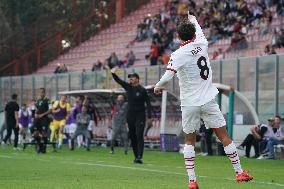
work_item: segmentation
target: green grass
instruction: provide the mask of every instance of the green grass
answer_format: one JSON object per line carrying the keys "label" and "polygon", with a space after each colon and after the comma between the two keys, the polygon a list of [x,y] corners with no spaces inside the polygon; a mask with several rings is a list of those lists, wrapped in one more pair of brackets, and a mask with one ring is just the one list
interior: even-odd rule
{"label": "green grass", "polygon": [[[133,159],[132,152],[125,156],[122,150],[117,149],[114,155],[107,154],[109,149],[96,147],[89,152],[82,149],[76,149],[73,153],[66,148],[56,153],[49,152],[43,155],[37,155],[30,146],[26,151],[16,152],[11,149],[11,146],[4,149],[0,149],[0,189],[187,189],[187,177],[184,166],[183,155],[176,153],[166,153],[155,151],[145,151],[144,165],[137,165],[132,163]],[[284,188],[284,160],[266,160],[242,159],[242,164],[244,168],[250,170],[250,173],[256,178],[253,182],[237,184],[234,180],[234,173],[229,161],[226,157],[214,157],[196,157],[196,171],[200,188],[205,189],[271,189]]]}

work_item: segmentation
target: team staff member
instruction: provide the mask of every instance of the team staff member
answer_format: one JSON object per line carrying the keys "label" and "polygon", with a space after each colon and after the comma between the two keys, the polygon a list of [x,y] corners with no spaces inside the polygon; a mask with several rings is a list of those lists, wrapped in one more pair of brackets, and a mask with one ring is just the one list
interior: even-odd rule
{"label": "team staff member", "polygon": [[[37,148],[36,148],[38,153],[45,153],[46,151],[46,146],[48,139],[48,128],[50,121],[48,115],[50,112],[49,108],[51,103],[49,99],[45,96],[45,88],[40,88],[39,91],[39,96],[35,104],[35,114],[34,121],[33,125],[31,129],[32,132],[36,142]],[[44,143],[41,143],[41,139],[43,139]]]}
{"label": "team staff member", "polygon": [[128,104],[129,103],[125,102],[124,97],[123,95],[118,95],[117,100],[118,101],[116,101],[113,99],[112,105],[113,103],[112,114],[112,130],[111,149],[110,154],[113,154],[114,152],[114,147],[115,141],[118,137],[119,136],[124,145],[124,153],[127,154],[128,150],[128,133],[126,123],[126,116]]}
{"label": "team staff member", "polygon": [[51,143],[54,139],[56,131],[57,132],[59,133],[58,136],[58,148],[61,148],[63,139],[63,130],[66,124],[66,121],[69,119],[71,107],[69,103],[68,104],[66,95],[62,95],[60,98],[60,100],[56,100],[53,105],[52,107],[53,119],[51,126],[50,125],[51,131],[50,139]]}
{"label": "team staff member", "polygon": [[111,71],[113,77],[115,81],[123,87],[126,91],[128,99],[127,121],[129,129],[129,133],[135,158],[134,163],[144,163],[142,162],[144,147],[144,139],[145,117],[146,119],[145,110],[145,102],[147,106],[147,110],[148,122],[152,121],[151,120],[151,106],[149,97],[147,91],[144,87],[140,85],[139,80],[139,75],[136,73],[130,74],[128,75],[129,83],[122,80],[115,74],[117,68],[113,68]]}
{"label": "team staff member", "polygon": [[5,138],[3,139],[2,144],[3,145],[5,145],[7,141],[11,136],[12,132],[13,129],[15,137],[14,140],[14,150],[19,150],[18,145],[19,126],[19,122],[18,117],[19,106],[17,102],[17,94],[13,94],[12,97],[12,101],[9,102],[5,107],[5,119],[7,130],[7,134]]}

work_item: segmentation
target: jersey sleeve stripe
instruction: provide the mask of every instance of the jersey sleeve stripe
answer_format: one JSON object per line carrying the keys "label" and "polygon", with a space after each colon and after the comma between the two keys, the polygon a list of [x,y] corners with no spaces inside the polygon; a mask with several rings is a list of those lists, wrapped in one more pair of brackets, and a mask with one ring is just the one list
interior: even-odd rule
{"label": "jersey sleeve stripe", "polygon": [[174,72],[177,73],[177,71],[176,70],[171,68],[167,68],[166,70],[169,70]]}

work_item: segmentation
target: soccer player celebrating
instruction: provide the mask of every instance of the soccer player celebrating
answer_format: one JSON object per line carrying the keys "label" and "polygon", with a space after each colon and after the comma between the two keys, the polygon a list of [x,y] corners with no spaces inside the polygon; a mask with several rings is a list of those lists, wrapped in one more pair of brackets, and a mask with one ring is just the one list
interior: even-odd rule
{"label": "soccer player celebrating", "polygon": [[198,189],[194,168],[195,168],[195,146],[196,130],[198,130],[200,126],[200,117],[204,120],[206,127],[213,128],[217,136],[224,146],[224,150],[231,162],[236,174],[236,182],[249,181],[254,178],[241,168],[240,160],[235,145],[228,135],[225,127],[226,123],[224,118],[215,100],[215,97],[218,92],[217,88],[212,83],[212,72],[209,60],[208,51],[208,42],[203,33],[201,28],[196,19],[195,16],[188,14],[188,20],[186,19],[182,20],[178,25],[177,30],[179,37],[182,43],[179,49],[172,53],[166,72],[155,86],[154,91],[155,94],[160,94],[164,88],[163,86],[169,81],[170,81],[176,72],[179,79],[180,93],[182,116],[182,122],[183,130],[186,135],[185,139],[184,156],[185,164],[189,178],[189,189]]}
{"label": "soccer player celebrating", "polygon": [[60,100],[55,101],[52,107],[53,119],[52,123],[50,127],[51,128],[50,141],[53,142],[56,132],[58,132],[58,148],[61,148],[63,139],[63,131],[64,127],[66,124],[66,120],[68,120],[70,115],[70,109],[71,109],[70,105],[67,101],[67,97],[64,95],[63,94],[60,98]]}

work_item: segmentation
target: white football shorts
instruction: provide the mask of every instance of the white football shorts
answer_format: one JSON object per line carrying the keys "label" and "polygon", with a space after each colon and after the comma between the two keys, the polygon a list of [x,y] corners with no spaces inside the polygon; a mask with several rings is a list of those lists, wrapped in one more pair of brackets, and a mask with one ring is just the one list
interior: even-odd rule
{"label": "white football shorts", "polygon": [[183,130],[186,134],[193,133],[199,130],[201,123],[200,124],[200,119],[204,119],[203,120],[205,124],[206,128],[218,128],[222,127],[226,125],[226,122],[222,113],[220,110],[219,105],[216,103],[215,98],[207,103],[201,106],[183,106],[181,107],[182,113],[182,122]]}

